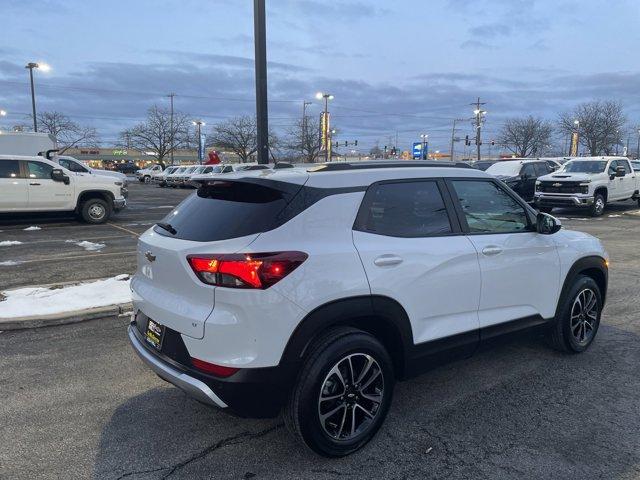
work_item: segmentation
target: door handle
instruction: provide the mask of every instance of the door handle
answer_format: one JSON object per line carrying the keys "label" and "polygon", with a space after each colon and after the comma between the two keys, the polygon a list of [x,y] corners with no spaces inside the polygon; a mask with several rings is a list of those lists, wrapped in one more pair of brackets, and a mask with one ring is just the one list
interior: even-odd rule
{"label": "door handle", "polygon": [[391,266],[399,264],[404,260],[400,257],[392,254],[388,254],[386,255],[382,255],[378,257],[374,260],[374,264],[381,267],[386,266]]}
{"label": "door handle", "polygon": [[486,246],[482,251],[482,253],[486,256],[491,256],[499,254],[502,252],[502,248],[498,246]]}
{"label": "door handle", "polygon": [[41,184],[37,182],[30,182],[30,184],[28,185],[35,186],[40,186]]}

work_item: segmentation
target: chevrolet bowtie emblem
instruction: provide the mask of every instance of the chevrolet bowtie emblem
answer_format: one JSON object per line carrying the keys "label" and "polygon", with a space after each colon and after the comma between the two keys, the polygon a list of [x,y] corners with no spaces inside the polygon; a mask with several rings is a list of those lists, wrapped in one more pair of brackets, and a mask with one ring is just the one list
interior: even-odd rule
{"label": "chevrolet bowtie emblem", "polygon": [[562,185],[562,183],[555,183],[551,186],[556,187],[561,187]]}
{"label": "chevrolet bowtie emblem", "polygon": [[149,251],[146,251],[144,255],[150,263],[156,260],[156,256],[154,255]]}

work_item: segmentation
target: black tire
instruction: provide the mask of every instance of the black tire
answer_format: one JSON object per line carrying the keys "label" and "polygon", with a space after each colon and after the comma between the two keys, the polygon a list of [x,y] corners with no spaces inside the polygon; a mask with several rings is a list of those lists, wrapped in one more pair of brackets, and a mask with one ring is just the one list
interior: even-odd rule
{"label": "black tire", "polygon": [[606,200],[604,196],[600,193],[596,193],[594,196],[594,201],[590,208],[590,215],[594,217],[601,216],[604,212],[606,205]]}
{"label": "black tire", "polygon": [[[395,379],[392,361],[384,346],[372,335],[354,328],[340,327],[330,331],[314,342],[305,359],[296,383],[292,389],[284,413],[286,427],[315,452],[324,456],[333,457],[345,456],[358,450],[370,441],[382,424],[390,407]],[[351,371],[360,372],[355,375],[355,384],[350,384],[348,366],[349,361],[353,364]],[[336,411],[335,415],[327,416],[325,423],[321,421],[320,414]],[[341,378],[347,378],[345,387],[336,382]],[[378,402],[369,400],[370,396],[378,398]],[[321,400],[323,393],[330,398]],[[364,415],[365,408],[369,410],[369,415]],[[342,396],[332,400],[331,395]],[[370,357],[376,363],[368,363]],[[365,375],[358,379],[364,370]],[[369,364],[368,370],[363,367]]]}
{"label": "black tire", "polygon": [[152,178],[148,175],[147,175],[143,177],[143,182],[146,183],[150,183],[151,179]]}
{"label": "black tire", "polygon": [[540,207],[538,210],[543,213],[549,214],[553,211],[553,207]]}
{"label": "black tire", "polygon": [[[589,347],[595,338],[599,327],[602,309],[602,297],[600,289],[593,278],[583,275],[578,275],[573,284],[561,301],[559,308],[559,313],[550,332],[550,339],[553,347],[561,351],[571,353],[581,353]],[[580,296],[580,302],[590,305],[590,295],[583,292],[592,292],[595,303],[592,312],[593,317],[586,314],[576,318],[578,311],[577,303]],[[583,320],[590,324],[590,329],[585,325],[584,329],[579,326]],[[584,340],[579,340],[584,332]]]}
{"label": "black tire", "polygon": [[111,216],[112,210],[111,204],[100,198],[92,198],[85,201],[82,205],[80,211],[81,217],[86,223],[93,224],[101,224],[106,222],[109,218]]}

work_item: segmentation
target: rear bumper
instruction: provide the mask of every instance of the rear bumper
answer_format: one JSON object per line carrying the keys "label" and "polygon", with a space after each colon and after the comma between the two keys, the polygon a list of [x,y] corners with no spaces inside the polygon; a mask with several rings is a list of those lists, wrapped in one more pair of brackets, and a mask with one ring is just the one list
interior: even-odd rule
{"label": "rear bumper", "polygon": [[594,200],[593,196],[565,195],[541,194],[536,193],[534,200],[535,205],[541,207],[588,207],[592,205]]}
{"label": "rear bumper", "polygon": [[156,350],[146,344],[134,321],[128,328],[128,338],[134,350],[147,366],[153,370],[159,377],[181,389],[190,396],[202,402],[219,408],[242,417],[257,418],[272,418],[277,416],[285,402],[291,386],[295,379],[299,364],[288,364],[275,367],[242,369],[227,378],[219,378],[199,372],[192,367],[177,362],[163,353]]}
{"label": "rear bumper", "polygon": [[202,402],[225,409],[228,405],[220,399],[205,383],[184,373],[165,362],[152,353],[142,342],[138,337],[136,333],[136,329],[134,325],[130,325],[128,329],[128,334],[129,340],[134,350],[147,366],[153,370],[156,374],[164,380],[176,386],[192,397]]}

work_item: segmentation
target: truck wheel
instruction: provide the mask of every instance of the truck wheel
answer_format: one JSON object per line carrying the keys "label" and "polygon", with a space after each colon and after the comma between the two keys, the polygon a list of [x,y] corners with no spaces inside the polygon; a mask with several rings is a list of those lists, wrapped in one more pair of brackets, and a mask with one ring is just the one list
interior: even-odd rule
{"label": "truck wheel", "polygon": [[345,456],[361,448],[372,438],[383,423],[390,406],[394,384],[394,373],[391,358],[382,344],[370,334],[353,328],[341,327],[328,332],[314,343],[304,363],[285,408],[285,422],[289,430],[301,439],[310,449],[324,456],[335,457]]}
{"label": "truck wheel", "polygon": [[561,299],[559,314],[550,332],[550,339],[555,349],[571,353],[580,353],[586,350],[595,338],[599,327],[602,308],[602,296],[597,283],[590,277],[583,275],[578,275],[573,285],[565,297]]}
{"label": "truck wheel", "polygon": [[540,207],[539,210],[540,212],[549,214],[553,211],[553,207]]}
{"label": "truck wheel", "polygon": [[83,202],[81,209],[81,215],[84,221],[91,224],[101,224],[106,222],[109,218],[111,214],[111,205],[104,200],[99,198],[92,198]]}
{"label": "truck wheel", "polygon": [[606,201],[603,195],[597,192],[594,197],[594,201],[590,208],[590,215],[595,217],[603,214],[606,205]]}
{"label": "truck wheel", "polygon": [[151,179],[151,177],[147,175],[143,178],[144,183],[150,183]]}

